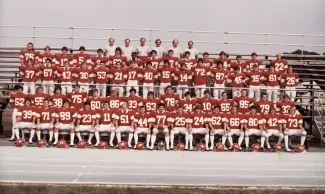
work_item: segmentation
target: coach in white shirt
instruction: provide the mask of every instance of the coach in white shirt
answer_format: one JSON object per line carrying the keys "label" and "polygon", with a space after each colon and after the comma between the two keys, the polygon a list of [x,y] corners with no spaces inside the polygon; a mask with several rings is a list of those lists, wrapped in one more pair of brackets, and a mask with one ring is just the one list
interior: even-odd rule
{"label": "coach in white shirt", "polygon": [[190,59],[197,59],[198,57],[198,50],[195,48],[193,48],[193,43],[194,45],[193,41],[189,41],[188,44],[188,48],[186,48],[184,52],[189,51],[190,53]]}
{"label": "coach in white shirt", "polygon": [[122,55],[126,56],[128,60],[131,59],[132,52],[136,51],[135,50],[132,45],[131,47],[130,44],[130,39],[125,39],[125,46],[122,47]]}
{"label": "coach in white shirt", "polygon": [[110,56],[111,56],[115,55],[115,51],[117,47],[117,46],[114,45],[115,40],[112,38],[110,38],[109,41],[109,45],[105,46],[105,55],[109,57]]}
{"label": "coach in white shirt", "polygon": [[154,50],[157,52],[157,57],[160,58],[164,57],[164,55],[165,55],[167,51],[161,46],[161,40],[159,39],[158,38],[155,42],[156,46],[151,49]]}
{"label": "coach in white shirt", "polygon": [[150,50],[149,46],[146,46],[145,43],[146,42],[145,38],[141,38],[140,40],[140,44],[141,45],[137,46],[136,51],[138,54],[138,56],[148,56],[148,54],[149,54],[151,50]]}
{"label": "coach in white shirt", "polygon": [[183,52],[183,50],[179,47],[178,46],[178,40],[177,39],[173,40],[172,44],[174,45],[168,49],[171,50],[173,50],[174,53],[173,54],[174,57],[182,58]]}

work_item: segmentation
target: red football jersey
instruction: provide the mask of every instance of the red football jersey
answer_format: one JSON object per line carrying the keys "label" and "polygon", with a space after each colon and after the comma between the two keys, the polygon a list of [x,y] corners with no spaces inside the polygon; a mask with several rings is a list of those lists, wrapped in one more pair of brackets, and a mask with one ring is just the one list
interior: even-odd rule
{"label": "red football jersey", "polygon": [[213,68],[211,70],[211,77],[213,77],[214,82],[217,84],[224,84],[227,79],[228,74],[228,70],[227,69],[223,69]]}
{"label": "red football jersey", "polygon": [[158,106],[156,106],[160,103],[160,99],[156,98],[146,98],[148,99],[144,99],[143,102],[144,106],[146,107],[146,111],[149,112],[154,112],[156,111]]}
{"label": "red football jersey", "polygon": [[91,57],[91,61],[93,65],[93,68],[98,68],[100,67],[100,63],[103,61],[105,64],[105,66],[108,66],[109,58],[104,56],[100,57],[98,56],[94,56],[96,57]]}
{"label": "red football jersey", "polygon": [[143,114],[139,112],[134,115],[134,121],[138,128],[149,128],[149,123],[152,123],[153,121],[153,119],[150,113],[145,113]]}
{"label": "red football jersey", "polygon": [[68,93],[67,96],[70,100],[71,98],[71,106],[72,106],[78,110],[83,108],[84,106],[85,99],[86,99],[88,95],[87,92],[78,92],[78,93],[74,91],[75,92]]}
{"label": "red football jersey", "polygon": [[131,125],[134,120],[134,115],[135,113],[133,111],[129,110],[125,111],[121,110],[120,110],[116,111],[116,112],[113,117],[114,119],[118,120],[118,126],[131,126]]}
{"label": "red football jersey", "polygon": [[46,62],[46,59],[51,59],[53,62],[53,60],[55,56],[56,55],[54,55],[51,53],[42,53],[44,54],[39,54],[38,57],[39,62],[43,64]]}
{"label": "red football jersey", "polygon": [[104,101],[110,102],[109,103],[109,108],[112,110],[116,110],[120,108],[120,105],[123,101],[123,97],[115,96],[108,96]]}
{"label": "red football jersey", "polygon": [[[209,59],[205,59],[207,60],[203,59],[203,63],[202,66],[207,67],[209,68],[213,66],[213,62]],[[196,64],[193,65],[196,66]]]}
{"label": "red football jersey", "polygon": [[57,67],[53,65],[49,66],[46,66],[45,64],[41,66],[40,69],[40,73],[42,76],[43,81],[54,81],[56,76],[55,73],[57,71]]}
{"label": "red football jersey", "polygon": [[276,114],[265,114],[263,115],[264,119],[264,121],[266,129],[270,130],[274,129],[279,130],[279,125],[281,125],[283,123],[282,118],[283,117],[279,114],[275,113]]}
{"label": "red football jersey", "polygon": [[187,120],[189,116],[188,114],[180,113],[176,113],[172,114],[169,120],[169,122],[173,124],[174,127],[182,127],[182,128],[186,127],[186,118]]}
{"label": "red football jersey", "polygon": [[76,69],[75,72],[76,80],[80,83],[90,83],[92,79],[93,75],[93,70],[91,69],[85,68],[87,69],[78,68],[80,69]]}
{"label": "red football jersey", "polygon": [[34,61],[37,61],[38,60],[38,56],[41,54],[39,52],[26,50],[22,50],[21,52],[20,50],[20,59],[24,64],[28,62],[30,58],[31,59]]}
{"label": "red football jersey", "polygon": [[222,126],[222,118],[223,118],[225,114],[221,112],[218,113],[212,112],[210,114],[209,112],[208,118],[209,116],[208,122],[212,125],[213,129],[223,129]]}
{"label": "red football jersey", "polygon": [[158,76],[161,84],[162,83],[171,83],[172,79],[174,76],[174,69],[170,68],[166,68],[162,67],[163,68],[160,68],[156,71],[158,71]]}
{"label": "red football jersey", "polygon": [[125,70],[123,69],[112,69],[110,72],[110,78],[113,84],[124,84],[127,78],[127,75]]}
{"label": "red football jersey", "polygon": [[246,113],[250,111],[250,108],[251,106],[254,101],[254,99],[248,97],[236,96],[234,99],[234,100],[237,104],[237,106],[238,112],[242,113]]}
{"label": "red football jersey", "polygon": [[36,107],[44,106],[43,105],[44,99],[49,98],[50,95],[48,94],[43,93],[41,94],[35,94],[30,96],[32,101],[32,105]]}
{"label": "red football jersey", "polygon": [[63,101],[66,97],[67,99],[67,96],[63,94],[58,94],[60,95],[56,94],[52,94],[54,95],[49,96],[50,104],[54,107],[62,107],[63,105]]}
{"label": "red football jersey", "polygon": [[232,107],[234,103],[234,101],[230,99],[225,100],[223,99],[219,100],[218,99],[217,104],[218,104],[220,108],[220,112],[226,113],[230,111],[230,107]]}
{"label": "red football jersey", "polygon": [[171,57],[167,56],[163,59],[166,60],[168,60],[170,64],[169,63],[169,68],[173,68],[174,69],[178,67],[178,61],[179,61],[178,57]]}
{"label": "red football jersey", "polygon": [[272,60],[270,63],[270,64],[275,66],[275,71],[281,72],[282,73],[288,69],[288,62],[286,60],[280,59],[282,60]]}
{"label": "red football jersey", "polygon": [[183,110],[188,113],[190,113],[194,111],[194,108],[197,103],[197,99],[184,99],[179,101],[179,105],[182,105],[183,106]]}
{"label": "red football jersey", "polygon": [[167,93],[160,95],[161,102],[164,103],[166,111],[169,111],[170,112],[175,110],[178,102],[179,100],[180,99],[178,94],[177,93],[171,94],[165,94]]}
{"label": "red football jersey", "polygon": [[254,104],[255,107],[256,105],[257,111],[258,112],[262,114],[270,113],[269,112],[271,107],[274,107],[274,105],[273,101],[267,101],[269,100],[264,101],[262,100],[258,100],[260,101],[255,101]]}
{"label": "red football jersey", "polygon": [[257,71],[251,71],[247,72],[245,78],[246,76],[246,82],[247,82],[249,86],[260,86],[261,84],[261,79],[263,76],[263,72],[259,70]]}
{"label": "red football jersey", "polygon": [[111,124],[113,120],[113,116],[114,112],[111,110],[100,109],[100,110],[95,111],[97,112],[97,119],[99,119],[100,124],[102,124],[106,125]]}
{"label": "red football jersey", "polygon": [[205,128],[205,125],[208,121],[208,116],[207,114],[202,112],[200,113],[192,112],[194,113],[189,114],[188,119],[186,120],[188,124],[189,124],[193,127],[191,128]]}
{"label": "red football jersey", "polygon": [[129,109],[136,112],[137,112],[140,105],[141,107],[143,103],[143,99],[139,97],[135,96],[135,97],[128,96],[130,97],[124,97],[123,101],[127,102],[128,104],[128,109]]}
{"label": "red football jersey", "polygon": [[234,62],[232,62],[230,66],[230,71],[233,72],[236,67],[239,67],[240,68],[239,72],[242,73],[248,72],[247,71],[247,66],[246,64],[242,62],[243,63],[239,63],[236,61]]}
{"label": "red football jersey", "polygon": [[208,79],[210,75],[210,68],[208,67],[200,66],[202,67],[196,66],[192,68],[193,75],[193,79],[194,85],[198,86],[199,85],[206,85],[206,84],[208,81]]}
{"label": "red football jersey", "polygon": [[241,73],[235,74],[237,73],[231,73],[228,77],[228,84],[233,87],[244,87],[245,79],[246,79],[245,74]]}
{"label": "red football jersey", "polygon": [[39,68],[34,66],[23,66],[22,65],[20,74],[23,80],[23,82],[36,82],[38,78],[39,72]]}
{"label": "red football jersey", "polygon": [[180,85],[188,85],[189,81],[190,83],[192,79],[192,73],[193,75],[192,71],[188,70],[189,69],[183,70],[185,71],[178,69],[180,70],[176,70],[174,74],[175,75],[174,80],[176,80],[179,86]]}
{"label": "red football jersey", "polygon": [[282,101],[280,101],[276,103],[276,108],[279,109],[280,109],[280,113],[284,114],[288,114],[290,108],[295,106],[295,103],[292,101],[286,101],[288,102]]}
{"label": "red football jersey", "polygon": [[97,119],[97,115],[96,111],[90,110],[84,110],[86,109],[79,111],[78,110],[77,117],[80,122],[79,125],[93,125],[93,122]]}
{"label": "red football jersey", "polygon": [[131,62],[133,61],[134,65],[134,67],[143,68],[145,63],[147,62],[145,61],[144,61],[138,58],[134,59],[131,59],[127,61],[126,62],[126,67],[130,67]]}
{"label": "red football jersey", "polygon": [[291,73],[293,74],[285,73],[287,74],[283,74],[281,78],[281,81],[282,85],[288,86],[289,87],[293,87],[298,85],[299,81],[299,75],[296,73]]}
{"label": "red football jersey", "polygon": [[36,108],[34,111],[36,119],[40,119],[40,122],[41,124],[46,123],[51,123],[53,119],[55,119],[57,117],[56,108],[49,108],[45,109],[44,107],[39,107],[41,108]]}
{"label": "red football jersey", "polygon": [[244,115],[239,113],[235,114],[227,114],[221,119],[223,119],[222,121],[227,124],[230,129],[240,129],[241,127],[240,128],[243,118],[244,120]]}
{"label": "red football jersey", "polygon": [[30,95],[26,94],[22,93],[24,92],[10,92],[10,103],[13,108],[18,108],[24,106],[25,99],[30,97],[28,96]]}
{"label": "red football jersey", "polygon": [[117,62],[121,63],[121,66],[124,66],[126,61],[127,61],[127,58],[124,56],[119,56],[113,55],[115,56],[110,56],[109,58],[111,65],[112,68],[115,68],[116,67],[116,63],[119,63]]}
{"label": "red football jersey", "polygon": [[244,118],[242,122],[246,124],[247,125],[247,129],[255,129],[259,130],[260,129],[259,127],[263,125],[264,121],[262,115],[259,113],[254,114],[254,115],[250,113],[244,115]]}
{"label": "red football jersey", "polygon": [[21,118],[21,122],[33,122],[34,109],[32,106],[26,107],[28,106],[20,106],[18,109],[18,111],[16,115],[17,118]]}
{"label": "red football jersey", "polygon": [[91,110],[95,110],[96,111],[102,109],[103,101],[104,103],[105,98],[100,97],[96,97],[96,98],[91,96],[87,98],[86,97],[86,102],[89,102],[90,104]]}
{"label": "red football jersey", "polygon": [[225,69],[229,69],[231,64],[231,60],[226,58],[223,59],[219,58],[215,58],[217,59],[214,59],[214,64],[217,64],[220,60],[223,64],[223,66]]}
{"label": "red football jersey", "polygon": [[263,69],[263,65],[261,60],[257,59],[255,60],[248,60],[246,61],[247,69],[249,70],[253,70],[253,66],[256,65],[259,67],[257,68],[261,70]]}
{"label": "red football jersey", "polygon": [[63,108],[57,108],[57,118],[59,119],[59,123],[66,124],[70,124],[74,121],[73,120],[77,118],[77,111],[76,109],[71,107],[67,108],[68,109],[61,107]]}
{"label": "red football jersey", "polygon": [[148,60],[149,61],[152,63],[152,68],[156,70],[159,68],[161,68],[163,64],[162,63],[163,59],[161,58],[159,58],[155,57],[157,58],[149,57]]}
{"label": "red football jersey", "polygon": [[157,125],[167,125],[168,123],[169,118],[171,117],[171,113],[170,113],[166,111],[161,112],[157,111],[158,112],[154,112],[150,113],[152,114],[153,123]]}
{"label": "red football jersey", "polygon": [[93,70],[94,76],[95,74],[95,79],[96,83],[102,84],[106,84],[109,80],[110,76],[109,71],[108,69],[99,67],[99,68]]}
{"label": "red football jersey", "polygon": [[197,101],[199,105],[200,104],[202,108],[202,111],[207,112],[205,113],[211,112],[213,107],[217,104],[217,100],[213,98],[209,97],[211,98],[207,98],[203,97],[201,99],[200,97]]}
{"label": "red football jersey", "polygon": [[190,69],[189,70],[194,66],[197,64],[197,60],[195,59],[190,59],[184,58],[180,60],[179,63],[180,64],[185,64],[186,69]]}
{"label": "red football jersey", "polygon": [[128,80],[136,80],[136,81],[140,80],[141,76],[142,78],[141,69],[137,67],[130,68],[132,67],[126,69],[127,79]]}
{"label": "red football jersey", "polygon": [[302,115],[298,114],[292,115],[287,114],[282,116],[283,118],[282,122],[286,125],[286,129],[293,130],[291,129],[295,130],[293,129],[299,129],[299,125],[302,125],[303,123]]}
{"label": "red football jersey", "polygon": [[76,71],[76,69],[71,67],[67,68],[62,67],[57,70],[57,75],[58,77],[61,82],[70,82],[74,79],[75,75],[74,75]]}
{"label": "red football jersey", "polygon": [[142,69],[141,74],[143,79],[143,83],[154,83],[158,78],[158,72],[156,70],[152,69]]}
{"label": "red football jersey", "polygon": [[64,63],[65,61],[69,61],[70,64],[73,63],[73,56],[68,54],[57,54],[59,55],[55,55],[54,60],[55,64],[59,67],[64,67]]}
{"label": "red football jersey", "polygon": [[281,75],[281,73],[279,72],[273,71],[275,72],[267,71],[265,72],[264,73],[263,77],[265,81],[265,85],[268,86],[279,86],[280,79]]}
{"label": "red football jersey", "polygon": [[82,54],[80,53],[74,55],[74,59],[73,61],[75,66],[76,64],[76,67],[80,67],[83,62],[89,63],[91,62],[90,59],[90,55],[85,53]]}

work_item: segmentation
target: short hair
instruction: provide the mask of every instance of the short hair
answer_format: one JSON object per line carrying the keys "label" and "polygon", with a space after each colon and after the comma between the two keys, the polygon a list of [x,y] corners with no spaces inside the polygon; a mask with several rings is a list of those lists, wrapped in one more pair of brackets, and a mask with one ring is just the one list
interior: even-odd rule
{"label": "short hair", "polygon": [[267,96],[267,93],[262,93],[261,96]]}
{"label": "short hair", "polygon": [[203,56],[208,55],[210,54],[208,52],[204,52],[203,55]]}
{"label": "short hair", "polygon": [[98,52],[102,52],[104,51],[100,48],[98,49],[97,50],[97,54]]}
{"label": "short hair", "polygon": [[130,39],[128,38],[124,40],[126,41],[124,42],[129,41],[130,43]]}
{"label": "short hair", "polygon": [[46,58],[46,62],[51,62],[53,61],[49,58]]}
{"label": "short hair", "polygon": [[80,88],[80,86],[81,85],[77,84],[74,86]]}
{"label": "short hair", "polygon": [[114,41],[115,42],[114,38],[109,38],[109,41]]}
{"label": "short hair", "polygon": [[157,51],[156,50],[152,50],[150,54],[154,53],[157,54]]}
{"label": "short hair", "polygon": [[23,86],[19,85],[17,85],[16,88],[16,90],[22,89],[23,91]]}
{"label": "short hair", "polygon": [[68,51],[68,48],[65,46],[63,46],[61,50],[63,53],[64,49],[66,51]]}
{"label": "short hair", "polygon": [[150,95],[154,96],[154,92],[153,91],[149,91],[147,95],[148,96]]}
{"label": "short hair", "polygon": [[80,46],[79,49],[79,51],[84,50],[85,51],[86,50],[84,46]]}
{"label": "short hair", "polygon": [[289,95],[288,94],[284,94],[283,96],[283,100],[284,98],[288,98],[289,100]]}
{"label": "short hair", "polygon": [[188,45],[190,43],[194,44],[194,42],[190,40],[189,42],[188,40]]}
{"label": "short hair", "polygon": [[131,93],[132,92],[136,93],[137,92],[135,88],[132,88],[128,91]]}
{"label": "short hair", "polygon": [[178,105],[176,109],[178,110],[179,109],[183,109],[183,106],[182,105]]}
{"label": "short hair", "polygon": [[257,56],[257,54],[258,53],[254,52],[250,55],[253,56]]}
{"label": "short hair", "polygon": [[188,54],[190,55],[191,54],[188,50],[187,52],[186,50],[185,55]]}
{"label": "short hair", "polygon": [[204,94],[209,93],[210,95],[210,92],[207,88],[204,92]]}
{"label": "short hair", "polygon": [[241,58],[243,57],[241,55],[237,55],[236,58],[236,59]]}
{"label": "short hair", "polygon": [[159,102],[158,107],[164,107],[166,106],[162,103],[160,103]]}
{"label": "short hair", "polygon": [[269,68],[273,67],[274,68],[276,67],[274,65],[270,65]]}
{"label": "short hair", "polygon": [[164,60],[164,64],[167,64],[165,63],[169,64],[170,63],[169,60]]}
{"label": "short hair", "polygon": [[35,89],[37,90],[42,89],[43,91],[43,87],[41,86],[39,86]]}
{"label": "short hair", "polygon": [[162,41],[160,39],[156,39],[155,42],[156,44],[159,40],[160,43]]}
{"label": "short hair", "polygon": [[224,91],[224,92],[221,93],[221,95],[227,94],[228,93]]}
{"label": "short hair", "polygon": [[94,90],[93,88],[93,93],[98,92],[99,92],[99,90],[95,88]]}
{"label": "short hair", "polygon": [[26,103],[28,100],[31,104],[31,99],[30,98],[26,98],[24,102]]}
{"label": "short hair", "polygon": [[151,65],[152,67],[152,62],[148,61],[146,64],[146,66]]}
{"label": "short hair", "polygon": [[197,60],[197,64],[198,62],[202,62],[203,64],[203,60],[204,59],[200,58]]}
{"label": "short hair", "polygon": [[173,89],[171,85],[167,85],[169,86],[166,86],[165,91],[170,88],[171,89]]}
{"label": "short hair", "polygon": [[191,92],[187,91],[187,93],[186,91],[184,95],[186,96],[190,95],[191,97]]}
{"label": "short hair", "polygon": [[223,65],[223,62],[219,60],[217,63],[218,66],[220,64]]}
{"label": "short hair", "polygon": [[168,49],[168,53],[172,52],[173,54],[174,52],[174,51],[170,49],[169,51]]}
{"label": "short hair", "polygon": [[224,55],[226,55],[224,51],[221,51],[219,54],[219,56]]}
{"label": "short hair", "polygon": [[237,66],[233,69],[236,70],[240,70],[240,68],[241,67]]}
{"label": "short hair", "polygon": [[251,106],[250,108],[251,110],[256,109],[254,110],[258,109],[254,106]]}
{"label": "short hair", "polygon": [[143,106],[138,107],[141,109],[143,108],[146,109],[146,107],[142,105]]}
{"label": "short hair", "polygon": [[174,43],[176,41],[178,41],[178,39],[175,39],[171,42]]}
{"label": "short hair", "polygon": [[89,105],[90,107],[90,102],[84,102],[84,106]]}
{"label": "short hair", "polygon": [[143,36],[142,38],[141,36],[140,41],[142,40],[146,40]]}
{"label": "short hair", "polygon": [[61,86],[56,86],[54,89],[54,91],[60,90],[61,92],[62,90]]}
{"label": "short hair", "polygon": [[195,105],[195,110],[201,109],[201,105],[200,104],[196,104],[198,105]]}
{"label": "short hair", "polygon": [[51,50],[50,46],[46,46],[44,49],[44,51],[47,49]]}
{"label": "short hair", "polygon": [[214,109],[216,109],[220,107],[218,105],[214,105],[213,108]]}
{"label": "short hair", "polygon": [[68,103],[70,105],[71,104],[69,99],[64,99],[63,102],[63,104]]}
{"label": "short hair", "polygon": [[122,52],[121,48],[119,47],[118,46],[115,50],[115,52],[118,51]]}

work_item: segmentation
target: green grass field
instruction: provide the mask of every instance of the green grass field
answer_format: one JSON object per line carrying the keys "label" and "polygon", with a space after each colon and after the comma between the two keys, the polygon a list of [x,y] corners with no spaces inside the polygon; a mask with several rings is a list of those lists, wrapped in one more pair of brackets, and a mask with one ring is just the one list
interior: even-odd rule
{"label": "green grass field", "polygon": [[38,185],[0,185],[0,194],[66,194],[64,193],[73,194],[202,194],[265,194],[324,194],[325,190],[320,190],[312,189],[314,190],[298,189],[209,189],[187,188],[145,188],[116,187],[100,186],[60,186]]}

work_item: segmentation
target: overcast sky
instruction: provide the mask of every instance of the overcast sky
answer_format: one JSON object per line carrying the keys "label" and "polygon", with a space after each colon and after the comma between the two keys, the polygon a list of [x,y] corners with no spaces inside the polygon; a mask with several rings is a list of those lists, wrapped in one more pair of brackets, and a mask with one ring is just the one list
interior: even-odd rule
{"label": "overcast sky", "polygon": [[[235,35],[224,35],[220,32],[256,32],[305,34],[320,34],[325,35],[325,0],[319,0],[188,0],[118,0],[114,1],[108,0],[50,0],[0,0],[0,25],[54,26],[71,27],[124,28],[181,30],[202,31],[216,31],[221,33],[212,33],[206,34],[202,33],[174,32],[149,32],[98,30],[74,30],[74,37],[101,38],[115,37],[117,44],[122,46],[122,38],[138,39],[143,36],[153,43],[156,38],[167,40],[177,39],[187,41],[244,42],[261,43],[310,44],[325,45],[325,38],[305,37],[271,36]],[[202,51],[214,52],[224,50],[231,52],[254,52],[265,53],[291,51],[296,50],[298,46],[279,46],[227,45],[212,43],[195,43],[195,47]],[[83,44],[87,48],[93,48],[104,47],[106,40],[77,40],[73,41],[64,39],[47,39],[36,39],[35,46],[42,47],[48,45],[55,47],[67,46],[76,48]],[[58,29],[36,29],[36,36],[71,37],[71,30]],[[33,29],[0,27],[0,35],[33,36]],[[0,37],[0,46],[23,46],[33,39],[7,38]],[[304,49],[325,53],[325,47],[312,47],[308,46]],[[171,47],[171,42],[163,42],[163,46],[167,48]],[[133,41],[132,45],[137,46],[140,41]],[[181,42],[182,47],[186,47],[186,42]]]}

